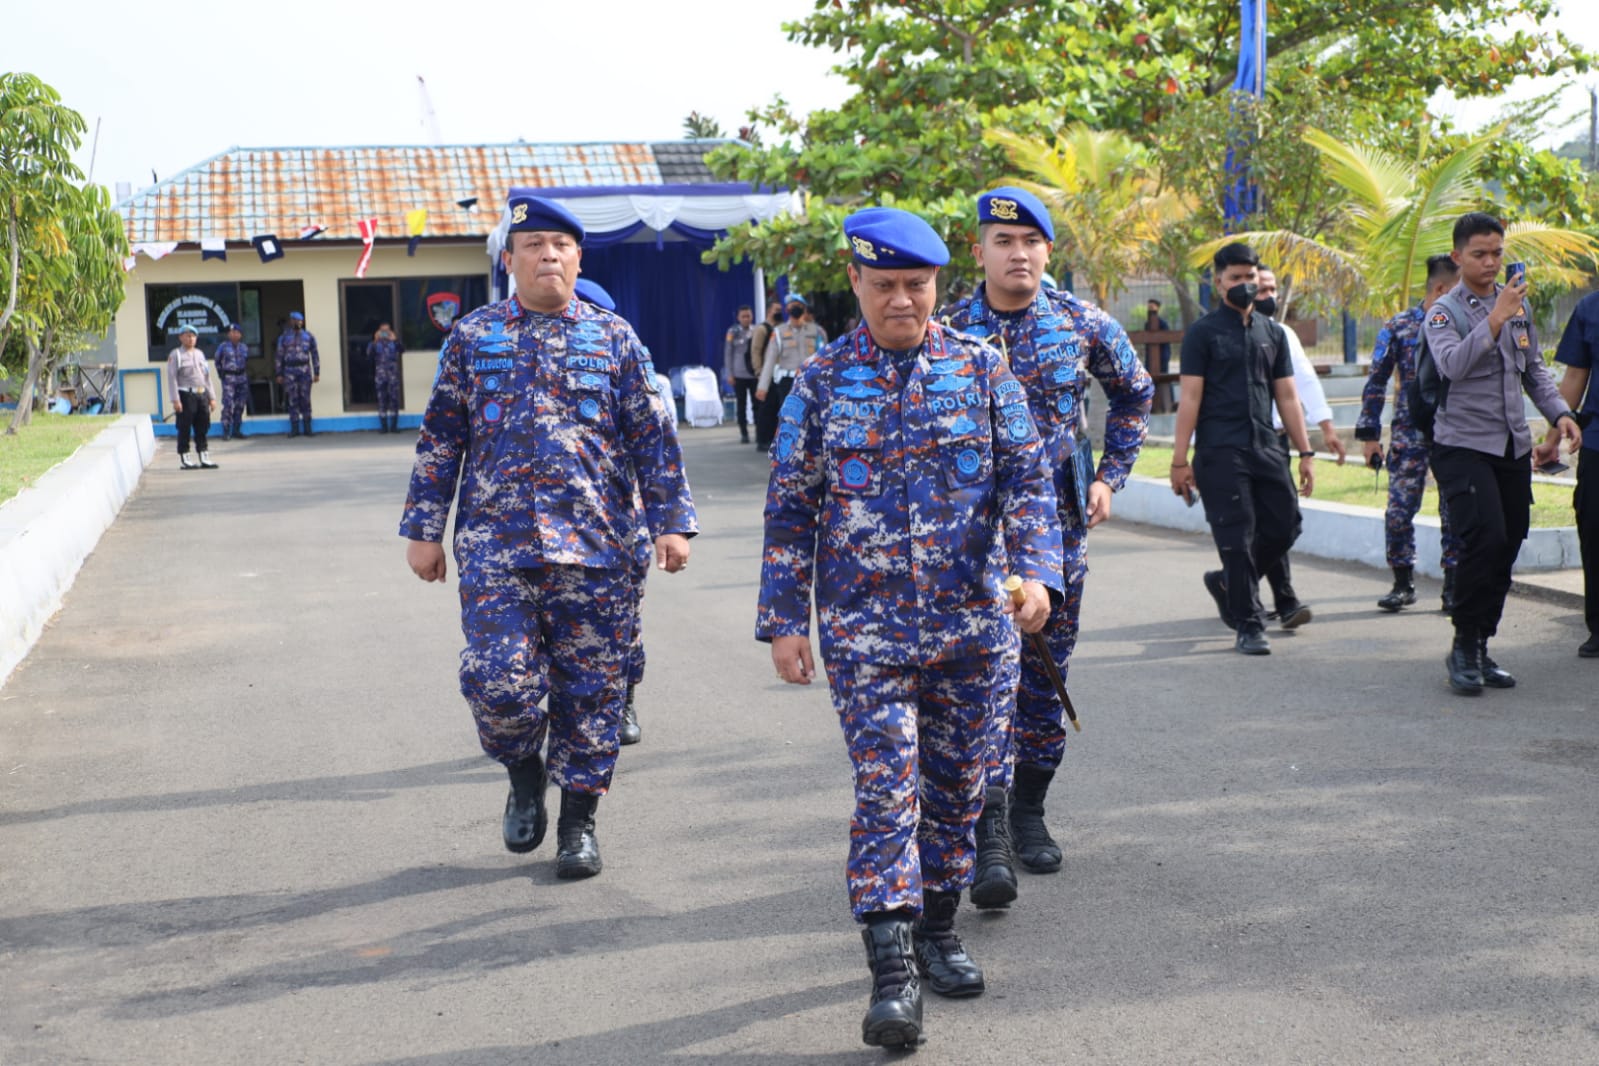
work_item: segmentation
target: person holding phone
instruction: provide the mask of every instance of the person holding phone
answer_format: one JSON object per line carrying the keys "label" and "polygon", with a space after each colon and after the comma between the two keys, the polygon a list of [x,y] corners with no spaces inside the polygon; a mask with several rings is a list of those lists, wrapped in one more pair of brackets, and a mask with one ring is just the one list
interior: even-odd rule
{"label": "person holding phone", "polygon": [[[1582,658],[1599,658],[1599,417],[1599,389],[1593,387],[1592,371],[1599,348],[1599,293],[1592,293],[1578,302],[1560,339],[1555,358],[1566,367],[1559,389],[1565,404],[1580,412],[1577,418],[1583,423],[1582,446],[1577,451],[1577,485],[1573,500],[1584,578],[1584,613],[1589,637],[1577,650]],[[1536,450],[1541,464],[1553,461],[1558,453],[1560,430],[1553,424],[1545,443]]]}
{"label": "person holding phone", "polygon": [[[1528,289],[1525,267],[1509,272],[1503,285],[1497,281],[1505,254],[1505,227],[1495,217],[1475,211],[1461,216],[1454,226],[1452,256],[1462,276],[1448,299],[1433,303],[1424,327],[1427,344],[1447,387],[1434,424],[1432,463],[1441,498],[1462,544],[1452,619],[1456,636],[1445,666],[1451,689],[1463,695],[1479,695],[1485,687],[1512,688],[1517,681],[1488,655],[1487,643],[1496,633],[1511,582],[1511,570],[1530,525],[1532,439],[1521,399],[1524,390],[1550,423],[1554,434],[1576,445],[1582,440],[1578,422],[1542,362],[1535,326],[1525,300]],[[1453,308],[1465,308],[1465,321],[1456,323]],[[1547,455],[1556,439],[1539,449]]]}

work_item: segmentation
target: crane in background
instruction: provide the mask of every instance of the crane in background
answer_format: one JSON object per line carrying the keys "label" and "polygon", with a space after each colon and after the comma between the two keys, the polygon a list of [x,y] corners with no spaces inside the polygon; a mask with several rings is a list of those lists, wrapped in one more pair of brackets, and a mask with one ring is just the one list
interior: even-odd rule
{"label": "crane in background", "polygon": [[422,116],[422,124],[426,129],[434,146],[439,146],[444,143],[430,95],[423,77],[419,74],[417,78]]}

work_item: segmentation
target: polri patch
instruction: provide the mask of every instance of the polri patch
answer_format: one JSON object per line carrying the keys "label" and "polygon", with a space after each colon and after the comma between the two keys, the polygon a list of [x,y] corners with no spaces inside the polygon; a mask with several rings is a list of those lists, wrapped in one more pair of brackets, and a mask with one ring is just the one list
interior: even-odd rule
{"label": "polri patch", "polygon": [[840,466],[840,486],[849,489],[863,489],[869,485],[871,477],[871,467],[865,460],[859,457],[851,457]]}
{"label": "polri patch", "polygon": [[1442,328],[1450,325],[1451,320],[1449,315],[1444,311],[1440,310],[1434,312],[1429,319],[1429,326],[1433,328]]}
{"label": "polri patch", "polygon": [[785,398],[780,410],[780,419],[792,422],[799,422],[803,417],[805,409],[805,404],[802,398],[791,394]]}

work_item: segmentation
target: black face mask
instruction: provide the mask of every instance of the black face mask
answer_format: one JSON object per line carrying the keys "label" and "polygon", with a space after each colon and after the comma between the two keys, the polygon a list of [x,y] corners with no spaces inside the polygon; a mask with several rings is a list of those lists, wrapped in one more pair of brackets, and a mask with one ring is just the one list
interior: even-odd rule
{"label": "black face mask", "polygon": [[1242,283],[1232,287],[1225,292],[1226,301],[1235,308],[1248,309],[1254,302],[1258,287],[1255,283]]}
{"label": "black face mask", "polygon": [[1278,306],[1275,297],[1265,297],[1256,300],[1254,305],[1256,310],[1261,314],[1269,318],[1274,317],[1278,309]]}
{"label": "black face mask", "polygon": [[804,316],[805,312],[803,308],[796,308],[798,307],[788,309],[788,316],[791,320],[798,321]]}

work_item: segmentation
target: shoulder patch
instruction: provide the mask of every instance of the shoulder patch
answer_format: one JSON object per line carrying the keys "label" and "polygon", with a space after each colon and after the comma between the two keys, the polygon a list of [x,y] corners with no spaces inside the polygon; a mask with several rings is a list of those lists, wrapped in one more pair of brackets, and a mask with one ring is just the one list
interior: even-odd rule
{"label": "shoulder patch", "polygon": [[793,422],[799,422],[803,417],[805,409],[805,402],[799,397],[791,394],[785,398],[780,410],[780,419]]}
{"label": "shoulder patch", "polygon": [[1451,319],[1448,313],[1442,310],[1435,310],[1428,319],[1428,323],[1431,328],[1442,328],[1450,325]]}

